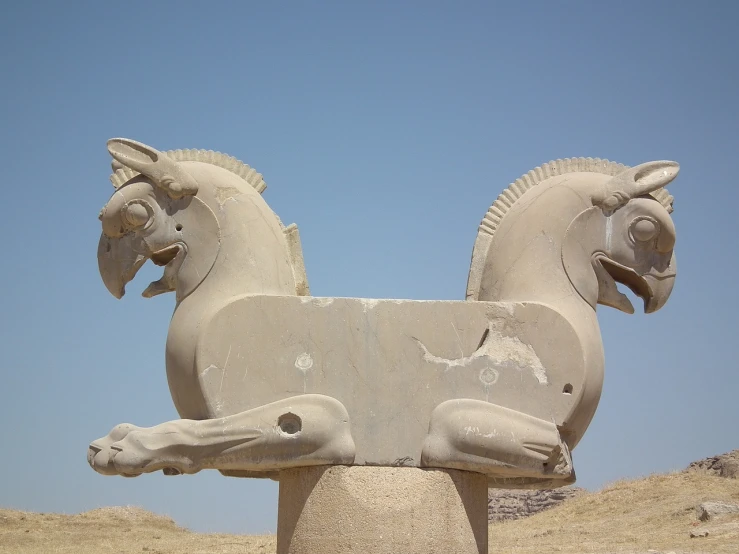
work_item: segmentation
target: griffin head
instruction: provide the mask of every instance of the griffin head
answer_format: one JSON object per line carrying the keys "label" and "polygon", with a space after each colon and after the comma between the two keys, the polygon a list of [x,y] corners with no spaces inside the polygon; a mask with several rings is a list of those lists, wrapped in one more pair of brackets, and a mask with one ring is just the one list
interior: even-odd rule
{"label": "griffin head", "polygon": [[[655,312],[666,303],[672,290],[676,273],[676,263],[673,251],[676,239],[675,227],[670,216],[671,199],[663,188],[677,176],[680,167],[675,162],[658,161],[645,163],[629,169],[609,179],[593,198],[594,206],[583,212],[572,222],[563,246],[563,259],[568,275],[578,291],[587,300],[615,308],[628,313],[634,313],[634,308],[628,297],[618,290],[617,283],[624,285],[643,300],[645,313]],[[656,200],[660,194],[670,199],[667,203]],[[590,264],[582,263],[584,255],[590,256]],[[591,278],[593,272],[596,279]]]}
{"label": "griffin head", "polygon": [[143,293],[146,298],[177,289],[187,259],[188,247],[196,218],[200,216],[197,227],[201,227],[210,219],[201,212],[209,209],[194,197],[198,191],[197,182],[183,167],[165,154],[138,142],[126,139],[111,139],[108,143],[108,150],[114,159],[113,166],[117,173],[126,177],[100,213],[102,231],[98,251],[99,270],[105,286],[118,299],[125,294],[125,285],[134,278],[137,272],[148,259],[165,268],[163,277],[149,285]]}

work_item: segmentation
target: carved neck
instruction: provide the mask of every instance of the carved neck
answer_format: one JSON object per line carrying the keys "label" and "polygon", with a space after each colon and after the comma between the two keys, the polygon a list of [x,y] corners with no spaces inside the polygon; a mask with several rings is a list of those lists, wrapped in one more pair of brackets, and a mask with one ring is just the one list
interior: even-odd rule
{"label": "carved neck", "polygon": [[482,273],[479,299],[495,301],[533,301],[545,303],[552,306],[581,301],[580,295],[574,290],[563,265],[562,248],[571,222],[592,205],[589,196],[569,178],[562,176],[531,190],[514,205],[500,224],[489,246],[484,269]]}
{"label": "carved neck", "polygon": [[[295,285],[286,240],[278,219],[255,191],[240,192],[232,189],[230,197],[221,190],[213,195],[211,203],[206,195],[201,195],[207,203],[214,216],[218,226],[216,232],[204,232],[187,243],[187,258],[178,275],[178,305],[186,300],[189,305],[205,301],[209,305],[218,304],[220,300],[246,294],[265,295],[295,295]],[[193,291],[187,295],[179,291]],[[207,259],[214,260],[209,265]]]}
{"label": "carved neck", "polygon": [[[518,302],[536,302],[548,305],[566,317],[574,326],[585,319],[590,327],[595,320],[595,304],[597,300],[597,281],[593,290],[595,296],[591,299],[584,298],[572,283],[563,265],[561,240],[542,234],[532,240],[522,248],[515,263],[506,271],[500,264],[501,270],[493,285],[484,289],[485,293],[479,300]],[[585,257],[584,263],[590,264],[589,257]]]}
{"label": "carved neck", "polygon": [[[593,206],[588,196],[568,182],[566,186],[555,186],[535,192],[512,209],[508,221],[503,220],[490,245],[479,299],[489,301],[536,302],[547,305],[565,317],[578,335],[582,350],[582,366],[585,372],[578,409],[574,410],[561,432],[570,447],[574,448],[592,419],[599,400],[603,382],[604,358],[599,326],[595,310],[598,294],[597,278],[592,268],[591,256],[599,249],[599,234],[583,228],[574,229],[571,225],[584,221],[580,216]],[[571,279],[571,269],[566,263],[575,264],[580,271],[583,279],[576,288]],[[565,256],[564,246],[574,246],[576,255],[571,253]]]}

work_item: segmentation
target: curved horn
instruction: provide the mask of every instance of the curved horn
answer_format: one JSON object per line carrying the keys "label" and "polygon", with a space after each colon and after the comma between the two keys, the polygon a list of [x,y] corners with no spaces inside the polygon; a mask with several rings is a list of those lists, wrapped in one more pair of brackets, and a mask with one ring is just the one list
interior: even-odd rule
{"label": "curved horn", "polygon": [[159,186],[165,189],[172,198],[177,199],[187,195],[195,195],[198,190],[198,185],[194,178],[190,175],[178,164],[165,154],[151,147],[133,140],[122,138],[112,138],[107,143],[107,148],[112,157],[121,164],[150,178]]}
{"label": "curved horn", "polygon": [[679,164],[672,161],[654,161],[641,164],[624,171],[611,178],[605,185],[604,195],[602,201],[596,202],[606,209],[611,211],[620,207],[633,198],[653,192],[664,187],[676,177],[679,171]]}

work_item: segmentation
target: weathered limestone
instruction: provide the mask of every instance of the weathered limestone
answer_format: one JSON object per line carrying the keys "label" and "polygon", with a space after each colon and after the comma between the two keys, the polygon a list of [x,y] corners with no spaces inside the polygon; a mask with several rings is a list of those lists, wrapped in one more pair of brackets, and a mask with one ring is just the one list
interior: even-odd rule
{"label": "weathered limestone", "polygon": [[487,553],[487,490],[485,476],[476,473],[448,470],[427,470],[412,468],[334,466],[291,470],[281,472],[277,540],[277,554],[342,554],[352,552],[368,554],[422,554],[433,553],[478,554]]}
{"label": "weathered limestone", "polygon": [[106,287],[118,299],[147,259],[164,268],[163,277],[147,286],[144,297],[175,291],[177,301],[166,344],[166,368],[172,397],[181,419],[144,429],[123,423],[89,446],[88,462],[99,473],[132,476],[160,470],[169,475],[215,469],[229,476],[276,478],[281,482],[279,552],[486,552],[486,485],[504,488],[557,488],[575,481],[571,452],[582,438],[597,408],[603,383],[604,355],[595,309],[598,303],[633,314],[633,305],[616,287],[621,282],[643,299],[646,313],[660,309],[670,296],[676,272],[671,197],[663,187],[678,175],[676,162],[649,162],[632,168],[599,159],[569,159],[546,163],[510,185],[487,211],[474,246],[465,302],[310,297],[297,226],[283,226],[261,196],[266,184],[252,168],[224,154],[198,150],[159,151],[126,138],[107,143],[113,162],[115,192],[100,214],[103,229],[98,252],[99,269]]}
{"label": "weathered limestone", "polygon": [[[278,401],[224,418],[201,420],[177,420],[164,423],[151,428],[141,428],[128,424],[118,425],[108,436],[91,444],[88,455],[91,463],[99,473],[132,476],[161,469],[167,474],[195,473],[203,469],[217,469],[234,476],[271,476],[279,469],[337,463],[352,464],[355,448],[350,431],[348,414],[341,403],[328,396],[307,394]],[[263,458],[270,459],[268,475],[257,475],[264,469]]]}
{"label": "weathered limestone", "polygon": [[487,212],[475,244],[468,286],[468,302],[310,298],[297,226],[284,227],[260,196],[266,185],[259,174],[235,159],[217,153],[191,150],[164,153],[134,141],[113,138],[107,146],[115,160],[112,180],[117,190],[100,215],[103,228],[98,254],[101,277],[117,298],[147,259],[164,267],[164,276],[144,290],[144,297],[175,290],[178,299],[167,342],[167,372],[173,400],[183,419],[146,429],[124,424],[91,445],[87,458],[99,473],[133,475],[161,469],[168,473],[192,473],[209,467],[231,475],[271,476],[281,469],[328,464],[434,467],[486,473],[492,485],[508,487],[557,487],[575,481],[570,453],[587,429],[600,397],[604,360],[595,311],[597,302],[633,312],[628,299],[615,288],[618,280],[644,298],[646,312],[658,310],[668,298],[676,271],[672,252],[676,235],[669,215],[672,199],[661,187],[677,175],[677,163],[653,162],[630,168],[602,160],[580,159],[550,162],[513,184]]}

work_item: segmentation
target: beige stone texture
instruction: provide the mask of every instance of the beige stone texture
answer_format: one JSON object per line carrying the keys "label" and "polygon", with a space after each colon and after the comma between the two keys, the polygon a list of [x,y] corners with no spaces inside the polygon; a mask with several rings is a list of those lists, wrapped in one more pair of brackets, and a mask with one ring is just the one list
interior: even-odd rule
{"label": "beige stone texture", "polygon": [[173,400],[182,419],[149,428],[121,425],[90,446],[87,458],[94,469],[105,474],[137,475],[145,472],[191,473],[215,468],[228,475],[273,477],[285,469],[325,465],[409,466],[466,470],[484,474],[495,487],[552,488],[575,481],[571,454],[595,414],[603,383],[604,355],[595,309],[598,303],[632,313],[634,308],[615,283],[625,284],[644,300],[645,312],[657,311],[668,300],[675,277],[672,197],[662,188],[678,174],[676,162],[650,162],[631,168],[603,160],[581,159],[551,161],[514,182],[490,208],[480,227],[474,247],[465,301],[416,301],[310,297],[297,227],[283,225],[261,196],[266,184],[253,169],[223,154],[199,150],[159,151],[129,139],[112,139],[107,146],[113,158],[115,192],[100,214],[103,229],[98,252],[100,273],[107,288],[118,298],[147,259],[164,267],[163,276],[144,291],[144,297],[175,291],[177,302],[166,345],[167,376]]}
{"label": "beige stone texture", "polygon": [[281,473],[280,482],[277,546],[277,554],[345,554],[350,553],[377,554],[430,554],[434,553],[479,554],[488,553],[487,492],[485,476],[479,474],[450,470],[426,470],[414,468],[360,467],[333,466],[307,469],[288,470]]}

